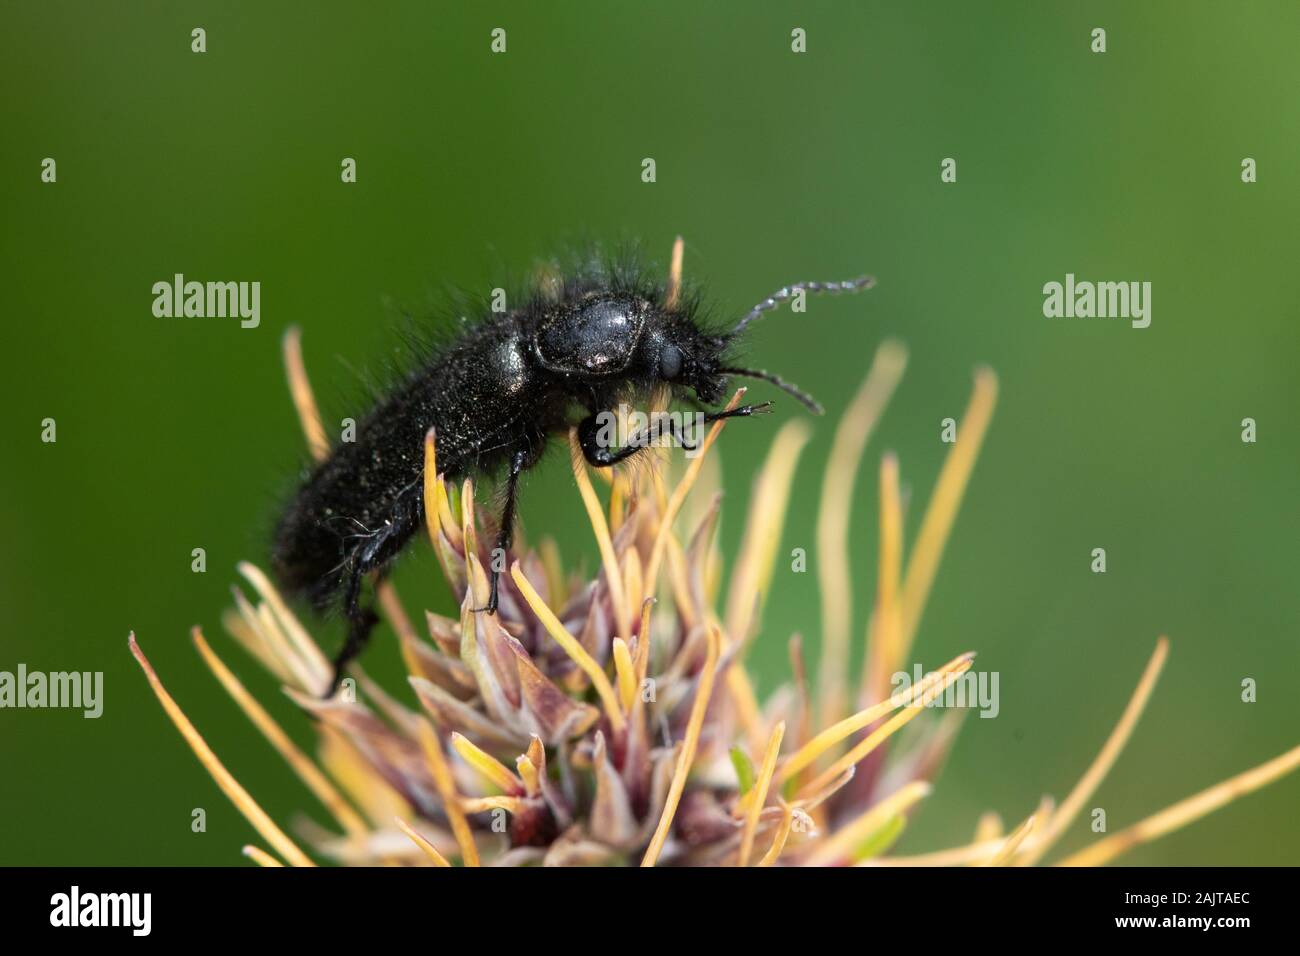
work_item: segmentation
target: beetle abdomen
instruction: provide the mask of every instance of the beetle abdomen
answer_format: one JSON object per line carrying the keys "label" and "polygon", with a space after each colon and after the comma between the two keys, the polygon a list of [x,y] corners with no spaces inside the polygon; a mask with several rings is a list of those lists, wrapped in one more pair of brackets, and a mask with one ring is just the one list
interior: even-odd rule
{"label": "beetle abdomen", "polygon": [[309,598],[319,609],[329,605],[356,564],[363,570],[382,567],[403,548],[423,521],[424,438],[430,428],[435,429],[438,470],[451,481],[496,469],[519,440],[543,442],[534,412],[540,399],[533,384],[529,355],[523,350],[515,316],[480,325],[413,374],[358,425],[354,442],[341,442],[314,468],[285,509],[273,536],[272,561],[279,582],[288,593]]}

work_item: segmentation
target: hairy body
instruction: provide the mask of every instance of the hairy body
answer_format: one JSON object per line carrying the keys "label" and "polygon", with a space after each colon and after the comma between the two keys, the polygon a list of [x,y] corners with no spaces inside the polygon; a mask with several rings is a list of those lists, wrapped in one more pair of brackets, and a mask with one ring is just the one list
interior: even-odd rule
{"label": "hairy body", "polygon": [[[870,281],[790,286],[762,302],[729,331],[710,330],[701,320],[698,298],[676,296],[631,268],[600,263],[579,269],[558,290],[542,282],[516,311],[486,316],[439,350],[424,357],[357,426],[356,441],[341,443],[308,474],[279,520],[272,542],[273,567],[283,589],[323,610],[339,604],[350,622],[348,639],[335,661],[335,686],[348,662],[360,651],[377,617],[361,604],[362,581],[370,571],[382,574],[413,537],[424,521],[423,476],[424,438],[431,428],[436,436],[439,469],[449,480],[505,470],[505,501],[495,546],[503,551],[510,546],[519,475],[538,461],[549,439],[576,425],[583,454],[593,466],[608,468],[660,437],[657,424],[617,449],[606,445],[597,417],[624,402],[645,402],[656,387],[668,386],[676,397],[716,406],[724,396],[728,373],[761,378],[782,387],[816,410],[811,399],[769,373],[729,366],[726,357],[749,321],[800,291],[857,291]],[[706,420],[748,414],[767,408],[767,403],[708,413]],[[492,570],[489,605],[477,610],[496,611],[498,571]]]}

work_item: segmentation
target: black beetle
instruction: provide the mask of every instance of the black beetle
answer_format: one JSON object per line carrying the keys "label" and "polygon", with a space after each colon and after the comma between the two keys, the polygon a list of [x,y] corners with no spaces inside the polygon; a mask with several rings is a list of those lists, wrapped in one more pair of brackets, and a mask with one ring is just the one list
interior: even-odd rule
{"label": "black beetle", "polygon": [[[783,389],[818,414],[821,408],[805,393],[766,371],[738,367],[728,361],[741,334],[757,316],[805,293],[861,291],[874,283],[869,277],[840,282],[793,284],[772,293],[727,330],[706,327],[698,293],[680,295],[672,283],[656,282],[629,262],[589,261],[560,281],[538,280],[518,309],[496,315],[490,312],[432,354],[425,354],[356,427],[355,441],[341,443],[309,473],[281,515],[273,536],[272,564],[283,590],[323,610],[339,602],[350,623],[347,638],[334,663],[333,690],[348,663],[360,652],[378,616],[361,602],[362,580],[371,571],[382,574],[424,522],[423,449],[426,432],[435,431],[439,469],[450,480],[505,469],[504,502],[496,542],[500,554],[510,547],[521,474],[538,461],[550,438],[575,425],[583,453],[592,466],[609,468],[662,438],[683,442],[670,417],[656,417],[648,428],[614,448],[604,437],[600,416],[628,401],[648,401],[654,389],[667,386],[675,398],[716,407],[726,394],[728,374],[761,379]],[[754,414],[771,406],[765,402],[705,413],[703,421]],[[481,611],[496,612],[499,568],[493,563],[489,602]]]}

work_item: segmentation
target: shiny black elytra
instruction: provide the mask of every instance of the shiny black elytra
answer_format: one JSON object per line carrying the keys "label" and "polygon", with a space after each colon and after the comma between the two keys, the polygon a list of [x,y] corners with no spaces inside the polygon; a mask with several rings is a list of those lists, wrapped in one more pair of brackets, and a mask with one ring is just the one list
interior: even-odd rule
{"label": "shiny black elytra", "polygon": [[[372,571],[382,575],[424,522],[423,480],[424,440],[431,427],[436,436],[439,469],[450,480],[505,470],[504,503],[495,546],[503,553],[510,548],[520,474],[537,462],[550,439],[576,423],[582,452],[591,466],[606,467],[622,462],[666,433],[681,444],[672,417],[659,418],[620,447],[606,447],[597,416],[627,402],[641,408],[654,388],[667,385],[675,398],[716,407],[727,393],[727,374],[762,379],[788,392],[815,413],[822,411],[812,398],[769,372],[729,364],[739,337],[754,319],[800,293],[857,292],[874,284],[869,277],[840,282],[795,284],[776,291],[725,331],[705,327],[698,294],[674,295],[631,265],[601,263],[578,268],[560,284],[539,280],[522,307],[504,314],[489,313],[450,342],[426,356],[359,422],[354,441],[339,444],[312,470],[285,509],[273,534],[272,565],[283,590],[321,610],[340,605],[350,624],[346,640],[334,662],[333,693],[348,663],[360,652],[378,618],[361,600],[363,578]],[[770,407],[770,402],[706,413],[704,421],[752,414]],[[489,603],[480,611],[496,613],[499,573],[493,562]]]}

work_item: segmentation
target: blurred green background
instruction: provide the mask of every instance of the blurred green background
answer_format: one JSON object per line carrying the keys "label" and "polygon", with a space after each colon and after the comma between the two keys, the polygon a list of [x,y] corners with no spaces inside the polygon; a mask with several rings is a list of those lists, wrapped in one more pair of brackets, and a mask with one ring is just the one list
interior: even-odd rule
{"label": "blurred green background", "polygon": [[[756,325],[752,360],[813,389],[829,410],[804,458],[783,548],[812,547],[816,497],[835,422],[886,335],[909,345],[911,366],[867,455],[853,518],[859,620],[875,584],[875,462],[895,448],[913,497],[906,530],[913,536],[944,454],[938,422],[962,412],[977,362],[999,371],[1002,399],[937,580],[915,652],[927,667],[969,648],[1002,677],[999,719],[968,719],[939,785],[904,838],[913,853],[966,840],[985,808],[1015,824],[1048,792],[1063,797],[1115,723],[1160,632],[1172,636],[1171,660],[1132,742],[1097,797],[1113,831],[1297,743],[1298,385],[1296,254],[1300,6],[1293,3],[700,4],[6,3],[0,43],[3,354],[5,544],[0,550],[0,669],[103,670],[105,713],[0,710],[0,863],[235,863],[252,835],[165,720],[125,645],[132,628],[167,683],[231,769],[278,820],[320,811],[216,685],[187,640],[196,622],[280,716],[291,708],[219,628],[239,559],[265,560],[264,533],[303,446],[282,377],[278,339],[288,325],[302,325],[308,365],[329,416],[392,345],[395,315],[423,309],[444,282],[483,292],[575,237],[638,238],[665,258],[676,233],[688,238],[686,267],[732,315],[788,280],[877,274],[878,289]],[[1289,778],[1123,860],[1135,864],[1294,864],[1300,861],[1299,778]],[[1043,318],[1041,286],[1070,272],[1082,278],[1153,282],[1153,324]],[[262,323],[153,318],[151,284],[174,275],[262,282]],[[530,534],[555,533],[566,556],[596,559],[562,455],[527,479],[522,509]],[[818,633],[816,576],[778,573],[755,656],[765,690],[781,681],[789,632]],[[749,483],[776,421],[732,427],[719,446],[729,480],[723,552],[735,552]],[[446,609],[451,599],[424,547],[397,576],[406,600]],[[366,666],[395,679],[397,653],[381,632]],[[1091,548],[1107,548],[1109,573],[1089,573]],[[508,53],[489,54],[489,30],[508,30]],[[359,182],[340,184],[341,158],[357,158]],[[957,184],[939,182],[942,158],[958,159]],[[207,833],[190,832],[191,808],[208,809]],[[42,158],[57,159],[57,184],[39,182]],[[190,29],[206,28],[208,53],[191,53]],[[1258,703],[1240,702],[1242,678],[1258,680]],[[790,52],[791,28],[807,30],[808,53]],[[1259,183],[1240,182],[1245,156],[1258,160]],[[1095,26],[1108,30],[1108,52],[1088,51]],[[207,549],[208,573],[190,572],[192,548]],[[43,418],[58,420],[57,444],[39,441]],[[641,158],[656,158],[658,182],[641,183]],[[1239,440],[1245,416],[1258,420],[1258,443]],[[1091,840],[1080,820],[1064,845]],[[784,400],[777,419],[804,413]]]}

